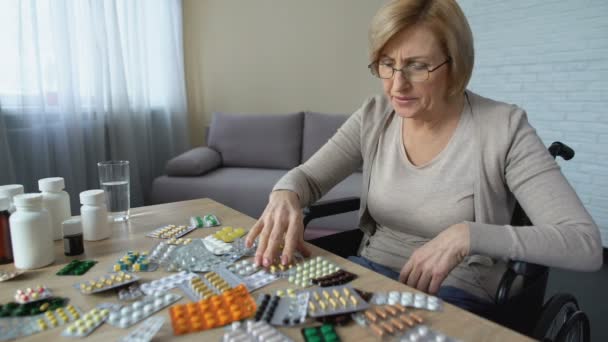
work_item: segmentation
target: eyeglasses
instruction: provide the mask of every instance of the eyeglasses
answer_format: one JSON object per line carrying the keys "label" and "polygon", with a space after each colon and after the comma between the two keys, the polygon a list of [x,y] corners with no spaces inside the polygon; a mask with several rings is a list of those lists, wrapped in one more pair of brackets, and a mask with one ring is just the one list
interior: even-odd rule
{"label": "eyeglasses", "polygon": [[401,71],[404,77],[413,82],[422,82],[428,80],[430,73],[435,71],[447,63],[451,62],[451,58],[449,56],[444,62],[433,68],[429,68],[426,64],[417,62],[407,65],[400,69],[395,68],[389,65],[377,61],[367,65],[371,73],[376,77],[383,79],[392,79],[396,71]]}

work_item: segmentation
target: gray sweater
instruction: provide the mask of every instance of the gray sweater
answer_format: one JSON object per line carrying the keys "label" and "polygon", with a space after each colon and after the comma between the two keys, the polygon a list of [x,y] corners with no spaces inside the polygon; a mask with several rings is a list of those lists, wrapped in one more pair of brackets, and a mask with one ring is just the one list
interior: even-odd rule
{"label": "gray sweater", "polygon": [[[504,262],[496,262],[507,259],[520,260],[550,266],[582,271],[591,271],[599,269],[602,263],[602,246],[598,228],[589,214],[534,130],[527,121],[526,113],[517,106],[491,100],[467,91],[471,106],[475,133],[471,140],[478,152],[476,157],[477,175],[474,187],[474,222],[468,222],[470,229],[470,255],[464,262],[497,266],[491,268],[495,278],[504,271]],[[368,212],[367,205],[370,176],[380,135],[396,114],[385,96],[376,96],[366,101],[343,125],[331,139],[305,163],[289,171],[275,186],[273,190],[285,189],[296,192],[303,207],[313,204],[334,186],[363,165],[363,178],[359,224],[365,234],[363,245],[376,229],[376,224]],[[511,214],[517,200],[535,225],[531,226],[515,227],[510,225]]]}

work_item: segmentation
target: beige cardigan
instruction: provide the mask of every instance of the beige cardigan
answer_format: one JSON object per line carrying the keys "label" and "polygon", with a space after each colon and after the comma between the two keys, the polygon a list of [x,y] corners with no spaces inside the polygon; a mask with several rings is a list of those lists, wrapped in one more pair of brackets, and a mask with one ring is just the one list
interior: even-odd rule
{"label": "beige cardigan", "polygon": [[[470,229],[470,256],[467,263],[479,262],[488,266],[505,259],[521,260],[550,266],[582,271],[591,271],[599,269],[602,263],[602,246],[598,228],[589,214],[534,130],[527,121],[526,113],[517,106],[491,100],[467,91],[471,106],[476,134],[471,138],[478,151],[478,175],[474,191],[475,222],[468,222]],[[289,171],[275,186],[273,190],[286,189],[297,193],[303,207],[313,204],[334,186],[363,165],[363,180],[359,218],[360,227],[367,237],[375,231],[376,225],[366,208],[371,172],[380,135],[395,114],[389,100],[384,96],[376,96],[366,101],[343,125],[331,139],[305,163]],[[519,227],[509,225],[516,199],[535,225]],[[503,272],[505,267],[494,267],[495,272]]]}

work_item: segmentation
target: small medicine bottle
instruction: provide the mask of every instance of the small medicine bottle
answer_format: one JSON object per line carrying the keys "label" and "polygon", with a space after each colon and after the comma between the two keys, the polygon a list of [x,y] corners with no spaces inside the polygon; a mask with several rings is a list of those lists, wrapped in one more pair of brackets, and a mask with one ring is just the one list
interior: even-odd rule
{"label": "small medicine bottle", "polygon": [[75,217],[67,220],[63,221],[62,226],[63,237],[64,247],[64,254],[67,256],[73,256],[80,255],[84,253],[84,249],[83,234],[82,223],[80,218]]}
{"label": "small medicine bottle", "polygon": [[10,200],[8,197],[4,197],[0,196],[0,264],[7,264],[13,262],[13,257],[11,240],[9,220],[10,214],[9,210],[10,204]]}
{"label": "small medicine bottle", "polygon": [[62,222],[71,217],[70,197],[67,192],[63,191],[65,187],[65,182],[63,178],[59,177],[54,177],[52,178],[46,178],[38,180],[39,189],[42,193],[43,199],[43,206],[48,212],[51,217],[51,220],[54,240],[62,240]]}
{"label": "small medicine bottle", "polygon": [[98,189],[93,190],[88,190],[80,193],[81,209],[81,214],[83,237],[85,241],[96,241],[109,238],[111,234],[111,230],[105,197],[105,191]]}
{"label": "small medicine bottle", "polygon": [[27,193],[14,196],[14,202],[16,209],[15,213],[11,215],[9,220],[11,233],[11,238],[13,253],[15,267],[21,269],[34,269],[43,267],[53,263],[55,259],[50,215],[42,206],[42,194]]}
{"label": "small medicine bottle", "polygon": [[24,188],[22,185],[18,184],[11,184],[7,185],[4,185],[0,186],[0,196],[8,197],[10,203],[9,207],[9,211],[11,214],[15,212],[14,197],[14,196],[25,193],[24,192]]}

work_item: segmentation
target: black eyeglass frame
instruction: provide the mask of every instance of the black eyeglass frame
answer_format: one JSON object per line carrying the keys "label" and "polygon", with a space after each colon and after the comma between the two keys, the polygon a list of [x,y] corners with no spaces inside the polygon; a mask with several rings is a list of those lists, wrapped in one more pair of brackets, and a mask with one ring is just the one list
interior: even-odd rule
{"label": "black eyeglass frame", "polygon": [[[392,79],[397,71],[401,71],[403,75],[406,75],[407,80],[411,80],[407,75],[406,69],[409,67],[405,66],[399,69],[385,65],[386,66],[392,68],[392,73],[390,77],[385,78],[380,76],[378,69],[379,65],[379,61],[374,61],[368,65],[368,69],[370,69],[371,74],[376,77],[382,79]],[[452,61],[452,58],[448,56],[446,60],[433,68],[427,68],[427,75],[426,79],[418,81],[412,81],[415,82],[423,82],[429,79],[431,73],[435,71],[444,65]]]}

